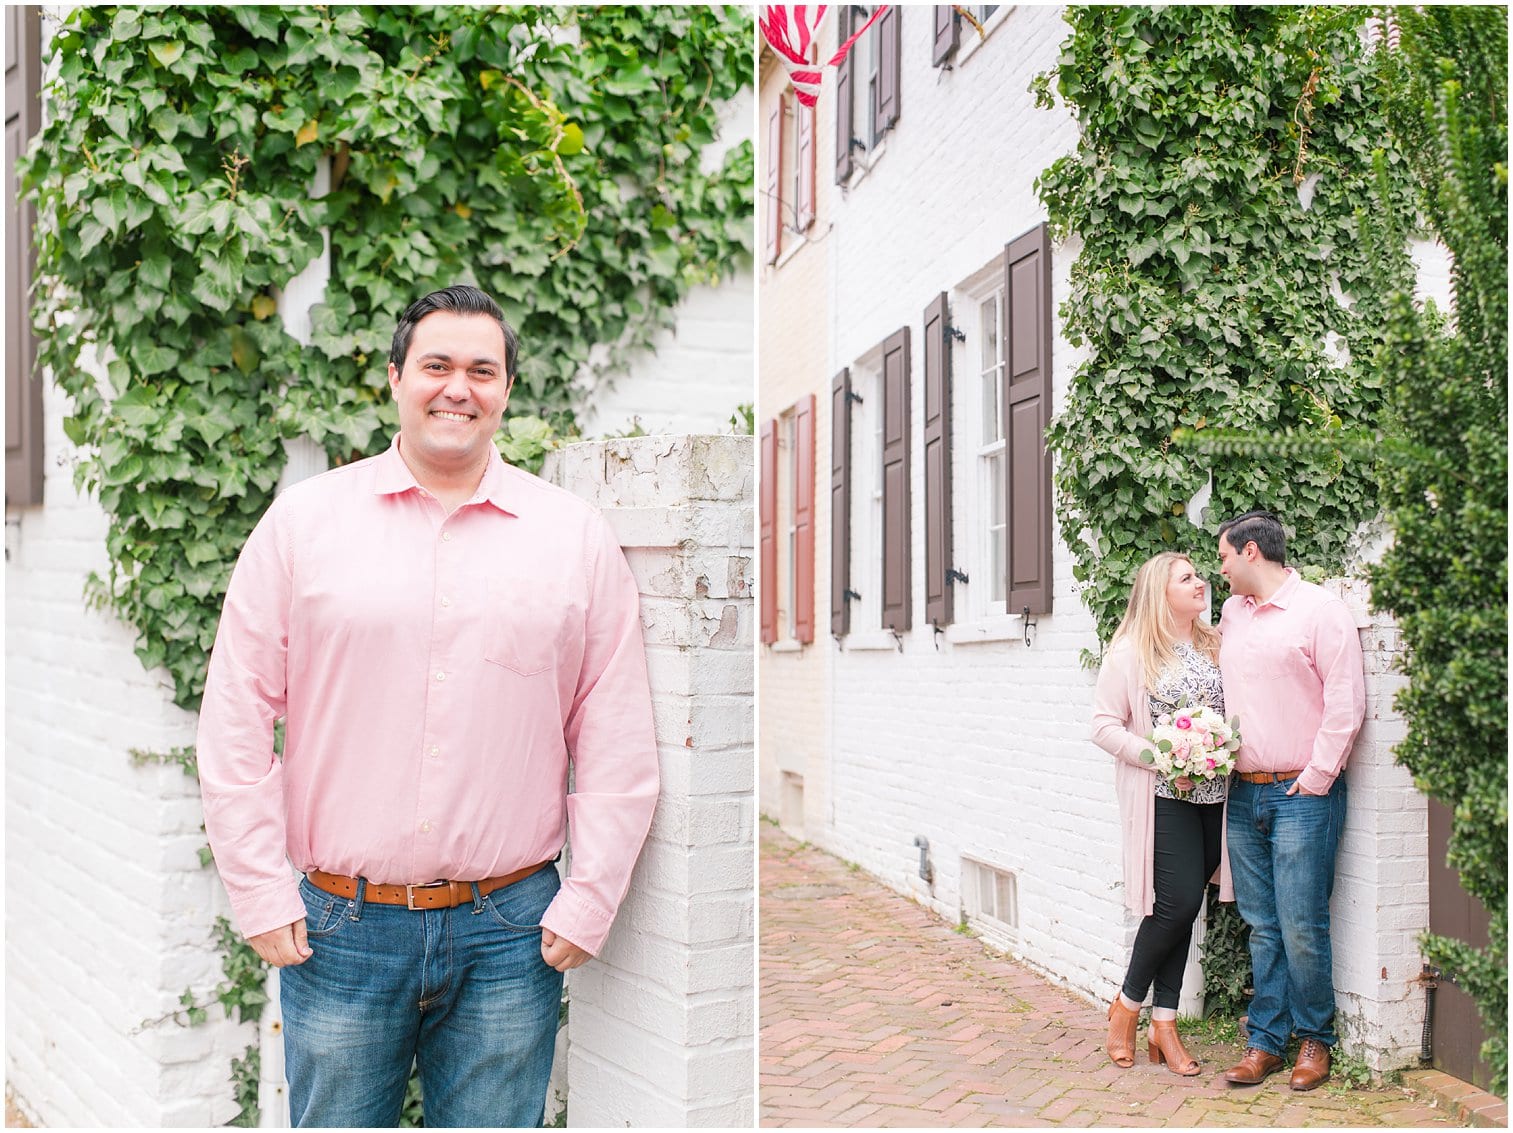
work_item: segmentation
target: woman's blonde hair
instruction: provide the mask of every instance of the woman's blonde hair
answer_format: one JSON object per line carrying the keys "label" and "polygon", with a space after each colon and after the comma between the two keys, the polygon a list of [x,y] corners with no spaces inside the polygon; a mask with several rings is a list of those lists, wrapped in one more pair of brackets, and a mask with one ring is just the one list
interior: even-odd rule
{"label": "woman's blonde hair", "polygon": [[[1173,565],[1180,562],[1196,567],[1189,556],[1178,552],[1160,552],[1139,567],[1132,587],[1126,613],[1109,644],[1128,637],[1141,662],[1147,687],[1154,687],[1164,669],[1176,659],[1177,628],[1166,594]],[[1214,663],[1218,663],[1219,633],[1211,626],[1195,618],[1193,625],[1193,645]]]}

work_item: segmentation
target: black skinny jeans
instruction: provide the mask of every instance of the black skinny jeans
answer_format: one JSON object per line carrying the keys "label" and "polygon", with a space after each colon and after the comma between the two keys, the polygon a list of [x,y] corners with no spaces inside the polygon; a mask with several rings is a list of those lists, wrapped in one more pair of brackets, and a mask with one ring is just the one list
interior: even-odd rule
{"label": "black skinny jeans", "polygon": [[1205,886],[1219,864],[1224,807],[1222,803],[1200,804],[1157,796],[1154,800],[1154,911],[1143,919],[1137,934],[1122,990],[1129,1000],[1142,1003],[1154,980],[1154,1007],[1177,1009],[1195,919],[1201,909]]}

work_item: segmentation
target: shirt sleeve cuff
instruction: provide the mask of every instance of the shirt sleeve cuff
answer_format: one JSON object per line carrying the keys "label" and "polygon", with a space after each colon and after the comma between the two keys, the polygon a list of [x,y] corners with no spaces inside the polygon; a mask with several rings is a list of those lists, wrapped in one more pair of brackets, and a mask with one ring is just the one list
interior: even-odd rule
{"label": "shirt sleeve cuff", "polygon": [[583,897],[570,879],[564,885],[542,916],[542,926],[595,956],[601,951],[615,917]]}
{"label": "shirt sleeve cuff", "polygon": [[304,920],[306,916],[305,904],[298,890],[299,878],[291,877],[274,885],[267,885],[253,891],[230,894],[233,916],[239,930],[248,938]]}
{"label": "shirt sleeve cuff", "polygon": [[1335,777],[1327,774],[1310,765],[1299,774],[1298,781],[1300,789],[1316,795],[1326,795],[1331,790]]}

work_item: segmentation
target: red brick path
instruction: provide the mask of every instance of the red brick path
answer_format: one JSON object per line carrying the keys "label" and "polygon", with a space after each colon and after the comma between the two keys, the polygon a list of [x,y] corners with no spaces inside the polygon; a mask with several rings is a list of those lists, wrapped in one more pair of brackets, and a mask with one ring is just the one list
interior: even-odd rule
{"label": "red brick path", "polygon": [[1107,1024],[1102,1010],[957,932],[932,913],[828,855],[796,842],[762,823],[760,979],[762,1126],[1198,1126],[1295,1127],[1306,1125],[1455,1126],[1458,1115],[1436,1105],[1431,1094],[1409,1088],[1291,1092],[1283,1074],[1256,1088],[1228,1087],[1217,1078],[1241,1053],[1237,1048],[1187,1044],[1205,1067],[1200,1077],[1182,1079],[1141,1059],[1132,1070],[1115,1068],[1101,1051]]}

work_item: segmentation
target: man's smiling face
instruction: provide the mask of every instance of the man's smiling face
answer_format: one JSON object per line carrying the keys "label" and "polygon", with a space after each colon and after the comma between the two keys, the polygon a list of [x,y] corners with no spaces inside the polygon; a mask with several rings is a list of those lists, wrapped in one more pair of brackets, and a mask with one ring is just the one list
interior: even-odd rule
{"label": "man's smiling face", "polygon": [[402,450],[407,461],[417,462],[430,472],[443,476],[481,471],[509,398],[511,379],[505,369],[505,337],[498,323],[489,316],[436,311],[416,322],[402,372],[389,364],[389,381],[399,412]]}

